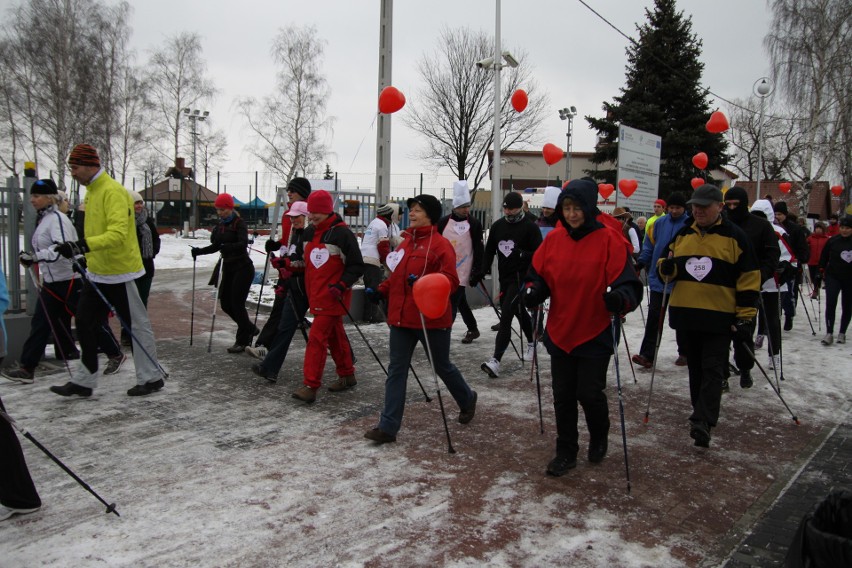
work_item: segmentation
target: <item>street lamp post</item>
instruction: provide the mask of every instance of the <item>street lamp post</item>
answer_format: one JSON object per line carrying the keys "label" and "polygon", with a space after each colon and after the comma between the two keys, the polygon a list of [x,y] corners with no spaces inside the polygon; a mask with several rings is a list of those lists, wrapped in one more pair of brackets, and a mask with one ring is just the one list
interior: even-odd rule
{"label": "street lamp post", "polygon": [[566,166],[565,181],[569,181],[571,178],[571,148],[573,132],[573,120],[577,115],[577,110],[575,106],[570,106],[559,110],[559,116],[561,120],[568,120],[567,140],[566,151]]}
{"label": "street lamp post", "polygon": [[193,143],[192,169],[193,188],[192,201],[192,207],[191,224],[194,237],[194,230],[198,222],[198,214],[197,205],[198,187],[196,171],[196,153],[197,129],[197,122],[206,120],[209,115],[209,111],[201,111],[197,109],[191,110],[185,107],[182,112],[187,116],[190,121],[192,141]]}
{"label": "street lamp post", "polygon": [[763,130],[764,108],[765,99],[770,96],[774,88],[774,84],[770,78],[766,77],[762,77],[753,84],[753,93],[760,98],[759,122],[758,127],[758,155],[756,193],[756,199],[760,199],[762,168],[762,148]]}

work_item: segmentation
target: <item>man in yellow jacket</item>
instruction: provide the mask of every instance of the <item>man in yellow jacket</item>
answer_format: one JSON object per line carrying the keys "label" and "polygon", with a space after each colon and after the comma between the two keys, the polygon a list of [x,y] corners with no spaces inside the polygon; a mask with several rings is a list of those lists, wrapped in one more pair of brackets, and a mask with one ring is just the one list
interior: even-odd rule
{"label": "man in yellow jacket", "polygon": [[73,370],[71,381],[64,385],[51,387],[51,391],[62,396],[90,396],[97,385],[97,337],[99,327],[112,306],[120,319],[132,332],[132,346],[137,384],[126,393],[130,396],[143,396],[163,389],[165,373],[157,358],[155,341],[146,308],[142,302],[134,281],[145,273],[136,236],[133,199],[124,187],[108,175],[102,167],[96,149],[89,144],[79,144],[72,149],[68,161],[72,177],[80,184],[87,187],[84,203],[86,212],[83,239],[57,244],[56,251],[66,257],[71,258],[84,254],[88,268],[78,307],[76,320],[81,352],[80,364]]}

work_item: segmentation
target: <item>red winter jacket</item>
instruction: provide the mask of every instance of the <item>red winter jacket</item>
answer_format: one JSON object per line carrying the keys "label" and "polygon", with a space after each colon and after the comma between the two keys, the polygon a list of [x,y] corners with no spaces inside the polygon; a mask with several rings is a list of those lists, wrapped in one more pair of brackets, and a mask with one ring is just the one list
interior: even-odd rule
{"label": "red winter jacket", "polygon": [[[421,328],[420,312],[414,301],[412,285],[408,281],[409,275],[421,276],[432,273],[440,272],[448,277],[451,285],[450,296],[458,289],[459,281],[455,267],[456,259],[455,250],[447,239],[439,233],[435,225],[407,230],[403,241],[387,258],[387,265],[391,272],[391,276],[379,285],[379,291],[388,301],[387,321],[391,325],[404,328]],[[438,301],[446,300],[447,306],[442,316],[434,319],[424,318],[427,329],[443,329],[452,327],[452,311],[448,297],[435,299]]]}
{"label": "red winter jacket", "polygon": [[825,234],[812,233],[807,239],[808,245],[810,249],[810,255],[808,261],[808,266],[818,266],[822,251],[828,241],[829,236]]}
{"label": "red winter jacket", "polygon": [[[334,214],[318,225],[308,227],[304,233],[304,246],[305,280],[310,312],[315,315],[344,316],[351,303],[351,287],[364,272],[364,265],[356,237],[338,214]],[[329,293],[329,285],[340,284],[345,290],[342,298],[344,306]]]}

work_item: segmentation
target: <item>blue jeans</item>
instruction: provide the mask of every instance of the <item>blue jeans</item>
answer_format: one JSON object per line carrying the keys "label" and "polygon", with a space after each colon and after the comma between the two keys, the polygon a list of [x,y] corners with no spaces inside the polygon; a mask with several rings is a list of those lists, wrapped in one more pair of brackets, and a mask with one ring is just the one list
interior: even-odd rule
{"label": "blue jeans", "polygon": [[308,308],[307,301],[304,295],[289,291],[281,304],[280,318],[278,328],[267,354],[260,366],[266,374],[277,375],[283,365],[287,355],[291,341]]}
{"label": "blue jeans", "polygon": [[[412,354],[418,342],[424,343],[424,334],[422,329],[396,327],[391,325],[389,345],[390,359],[385,387],[385,400],[378,427],[387,434],[396,435],[401,426],[405,404],[408,373]],[[451,333],[451,329],[429,329],[427,337],[430,345],[436,373],[444,383],[461,410],[467,409],[473,401],[473,392],[465,381],[460,371],[449,359]]]}

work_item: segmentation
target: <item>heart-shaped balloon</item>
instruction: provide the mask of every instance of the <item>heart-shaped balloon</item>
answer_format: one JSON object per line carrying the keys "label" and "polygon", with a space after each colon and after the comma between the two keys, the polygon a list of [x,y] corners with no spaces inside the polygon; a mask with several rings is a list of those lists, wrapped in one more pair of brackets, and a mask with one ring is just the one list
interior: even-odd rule
{"label": "heart-shaped balloon", "polygon": [[614,191],[614,186],[611,184],[605,184],[603,183],[598,185],[599,193],[604,200],[607,201]]}
{"label": "heart-shaped balloon", "polygon": [[710,118],[706,124],[706,130],[711,133],[716,134],[723,133],[729,129],[729,124],[726,115],[720,111],[716,111],[712,113]]}
{"label": "heart-shaped balloon", "polygon": [[521,89],[517,89],[513,94],[511,98],[511,103],[514,109],[519,113],[524,111],[528,104],[528,97],[526,92]]}
{"label": "heart-shaped balloon", "polygon": [[693,165],[700,170],[706,169],[708,162],[708,158],[707,154],[703,152],[699,152],[693,156],[692,161]]}
{"label": "heart-shaped balloon", "polygon": [[638,187],[638,182],[634,179],[623,179],[618,181],[619,188],[625,197],[629,198],[636,190]]}
{"label": "heart-shaped balloon", "polygon": [[843,191],[843,187],[839,185],[835,185],[830,188],[830,190],[833,196],[838,197],[841,195]]}
{"label": "heart-shaped balloon", "polygon": [[552,165],[560,161],[564,157],[564,153],[562,149],[552,143],[548,143],[543,146],[542,153],[545,161],[548,165]]}
{"label": "heart-shaped balloon", "polygon": [[780,182],[778,186],[780,191],[785,194],[789,193],[793,185],[789,182]]}
{"label": "heart-shaped balloon", "polygon": [[691,179],[690,183],[693,189],[696,189],[701,186],[705,184],[705,180],[702,178],[696,177]]}
{"label": "heart-shaped balloon", "polygon": [[397,112],[404,106],[406,101],[403,93],[393,86],[387,86],[381,92],[379,98],[379,111],[384,114],[389,114]]}
{"label": "heart-shaped balloon", "polygon": [[451,285],[447,276],[441,273],[431,273],[418,278],[413,285],[413,296],[415,303],[424,316],[431,319],[439,318],[448,310]]}

